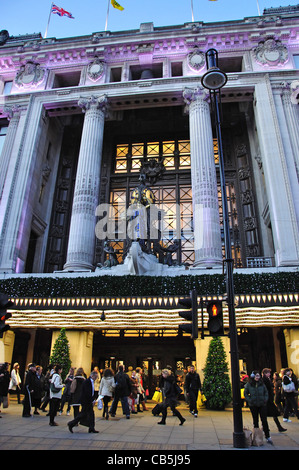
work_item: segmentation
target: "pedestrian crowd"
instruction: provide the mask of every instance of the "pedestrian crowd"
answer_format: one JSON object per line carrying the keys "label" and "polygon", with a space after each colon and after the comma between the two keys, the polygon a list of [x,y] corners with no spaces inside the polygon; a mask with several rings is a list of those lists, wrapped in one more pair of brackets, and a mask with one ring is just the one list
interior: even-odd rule
{"label": "pedestrian crowd", "polygon": [[[44,375],[42,366],[32,363],[28,365],[23,384],[19,372],[19,364],[15,362],[9,374],[9,364],[5,363],[0,368],[0,403],[4,408],[8,406],[10,394],[15,394],[19,404],[23,404],[22,417],[27,418],[45,411],[49,417],[49,425],[57,426],[56,416],[62,414],[66,405],[66,415],[70,415],[73,409],[73,418],[68,423],[69,432],[73,432],[73,428],[80,424],[88,427],[89,432],[96,433],[94,409],[95,403],[102,412],[103,419],[116,416],[118,404],[120,402],[123,413],[128,420],[132,414],[140,413],[148,410],[146,403],[148,392],[147,377],[141,368],[129,367],[126,373],[124,365],[119,365],[117,372],[109,368],[100,371],[96,366],[88,376],[82,368],[70,368],[64,380],[62,378],[62,367],[58,365],[50,365]],[[162,396],[162,401],[159,405],[160,409],[154,415],[162,414],[162,420],[157,424],[166,424],[167,411],[169,407],[174,416],[178,416],[181,426],[186,420],[177,409],[179,395],[183,393],[189,405],[190,412],[197,418],[197,395],[201,386],[199,376],[192,365],[184,378],[184,392],[178,385],[178,379],[173,373],[170,366],[162,371],[157,387]],[[21,392],[23,396],[21,401]]]}
{"label": "pedestrian crowd", "polygon": [[[67,416],[73,411],[73,418],[68,423],[68,428],[71,433],[74,427],[80,425],[87,426],[90,433],[96,433],[94,407],[102,411],[102,417],[107,420],[116,415],[119,402],[123,413],[128,420],[132,414],[147,411],[146,403],[148,391],[147,377],[141,368],[129,367],[126,373],[124,365],[120,365],[115,373],[110,367],[102,371],[95,367],[88,376],[82,368],[70,368],[64,380],[62,378],[62,369],[61,365],[49,366],[44,375],[42,367],[33,363],[28,365],[23,385],[19,372],[19,364],[15,363],[9,373],[9,363],[0,364],[0,405],[7,409],[10,394],[15,394],[19,404],[23,405],[22,417],[26,418],[46,411],[50,426],[58,426],[55,418],[58,414],[62,414],[65,406]],[[283,416],[283,422],[291,422],[290,417],[295,416],[299,419],[298,402],[298,390],[299,382],[292,369],[284,369],[271,375],[271,369],[266,368],[261,371],[254,371],[248,376],[245,372],[241,372],[240,380],[241,396],[244,406],[248,406],[252,416],[254,429],[259,430],[259,419],[261,420],[263,432],[267,441],[272,444],[268,422],[268,418],[272,417],[280,433],[286,431],[279,421],[279,416]],[[191,414],[196,418],[198,414],[198,397],[202,390],[200,378],[193,365],[190,365],[183,376],[176,376],[169,365],[163,370],[155,388],[161,396],[161,402],[156,405],[152,411],[153,415],[162,415],[159,425],[166,425],[168,407],[177,418],[182,426],[186,420],[177,409],[179,402],[179,396],[183,395]]]}
{"label": "pedestrian crowd", "polygon": [[252,416],[254,431],[259,430],[259,419],[261,420],[263,432],[267,441],[271,444],[273,444],[271,439],[268,421],[267,417],[272,417],[276,425],[279,432],[283,432],[288,431],[281,424],[278,417],[283,416],[283,422],[291,422],[290,416],[294,416],[299,420],[298,401],[298,389],[299,383],[292,369],[288,368],[283,369],[279,372],[274,372],[273,377],[271,369],[265,367],[261,373],[253,370],[249,377],[245,372],[241,372],[240,385],[243,404],[249,407]]}

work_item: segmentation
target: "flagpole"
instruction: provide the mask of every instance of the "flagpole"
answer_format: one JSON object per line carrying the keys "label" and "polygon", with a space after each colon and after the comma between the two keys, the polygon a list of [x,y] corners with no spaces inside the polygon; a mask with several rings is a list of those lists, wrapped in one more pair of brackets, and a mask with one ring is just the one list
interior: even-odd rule
{"label": "flagpole", "polygon": [[192,18],[192,22],[194,22],[194,18],[193,5],[193,0],[191,0],[191,10]]}
{"label": "flagpole", "polygon": [[259,4],[259,1],[257,0],[257,3],[258,15],[261,16]]}
{"label": "flagpole", "polygon": [[108,0],[107,17],[106,15],[106,18],[105,31],[107,31],[108,19],[109,14],[109,10],[110,0]]}
{"label": "flagpole", "polygon": [[48,29],[50,21],[52,11],[53,3],[51,3],[50,11],[48,19],[48,21],[44,37],[45,38],[47,37]]}

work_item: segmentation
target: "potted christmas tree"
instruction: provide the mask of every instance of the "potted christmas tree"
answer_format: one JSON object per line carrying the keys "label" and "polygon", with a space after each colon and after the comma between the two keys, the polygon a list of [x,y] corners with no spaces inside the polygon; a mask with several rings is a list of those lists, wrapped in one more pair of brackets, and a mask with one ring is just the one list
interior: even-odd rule
{"label": "potted christmas tree", "polygon": [[62,379],[64,380],[69,371],[70,366],[71,368],[71,363],[69,351],[69,343],[67,338],[66,333],[63,327],[60,332],[58,337],[55,342],[50,359],[50,363],[54,365],[61,365],[62,369]]}
{"label": "potted christmas tree", "polygon": [[226,360],[226,355],[222,341],[220,337],[214,337],[210,343],[205,367],[203,370],[204,373],[203,390],[206,400],[205,404],[208,409],[223,410],[227,404],[231,402],[232,395],[231,386],[228,374],[228,364]]}

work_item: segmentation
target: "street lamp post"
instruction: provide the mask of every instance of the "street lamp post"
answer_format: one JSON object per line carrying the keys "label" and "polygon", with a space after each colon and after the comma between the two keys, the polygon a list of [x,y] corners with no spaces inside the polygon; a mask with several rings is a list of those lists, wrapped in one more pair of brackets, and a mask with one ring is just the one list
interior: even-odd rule
{"label": "street lamp post", "polygon": [[214,49],[209,49],[206,53],[207,72],[203,76],[201,80],[202,85],[209,90],[212,103],[214,108],[219,160],[220,176],[223,213],[224,236],[225,250],[226,276],[227,299],[229,316],[229,328],[231,364],[232,393],[233,397],[233,419],[234,423],[233,442],[234,447],[239,448],[245,448],[245,437],[243,429],[242,408],[239,381],[239,363],[237,333],[236,325],[234,299],[233,264],[228,213],[228,207],[225,182],[224,164],[221,129],[221,120],[219,104],[220,90],[227,82],[227,75],[218,68],[218,52]]}

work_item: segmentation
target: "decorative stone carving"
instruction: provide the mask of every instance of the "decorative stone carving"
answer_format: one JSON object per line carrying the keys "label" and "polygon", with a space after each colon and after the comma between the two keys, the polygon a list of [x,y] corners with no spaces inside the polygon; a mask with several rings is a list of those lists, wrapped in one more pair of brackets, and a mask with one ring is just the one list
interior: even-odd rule
{"label": "decorative stone carving", "polygon": [[35,64],[34,62],[28,61],[25,65],[21,66],[21,68],[17,74],[15,80],[15,84],[20,88],[30,88],[38,86],[43,80],[45,73],[45,69],[41,68],[39,64]]}
{"label": "decorative stone carving", "polygon": [[281,41],[271,38],[264,41],[261,41],[258,45],[253,51],[255,60],[263,65],[270,66],[282,65],[287,62],[288,58],[288,51],[286,47],[281,43]]}
{"label": "decorative stone carving", "polygon": [[291,90],[291,100],[292,104],[299,104],[299,80],[296,80],[292,82],[290,86]]}
{"label": "decorative stone carving", "polygon": [[100,60],[100,59],[96,57],[88,66],[87,72],[88,76],[91,80],[95,82],[96,81],[102,77],[104,72],[104,62]]}
{"label": "decorative stone carving", "polygon": [[187,59],[188,65],[192,70],[196,71],[196,72],[201,70],[205,65],[205,56],[203,52],[196,48],[193,52],[189,53]]}

